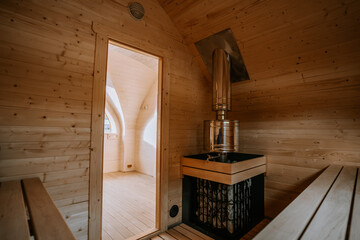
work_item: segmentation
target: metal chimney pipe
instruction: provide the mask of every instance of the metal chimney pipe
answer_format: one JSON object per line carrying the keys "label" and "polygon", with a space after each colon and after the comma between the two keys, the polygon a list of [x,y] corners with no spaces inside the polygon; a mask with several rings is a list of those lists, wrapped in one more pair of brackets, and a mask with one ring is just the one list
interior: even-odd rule
{"label": "metal chimney pipe", "polygon": [[231,93],[230,70],[230,56],[225,50],[221,49],[215,49],[212,55],[213,91],[213,102],[212,107],[213,111],[216,111],[217,115],[217,120],[223,120],[227,119],[227,111],[231,111]]}
{"label": "metal chimney pipe", "polygon": [[208,120],[204,122],[204,138],[205,148],[211,152],[218,152],[221,160],[225,160],[227,152],[237,152],[239,149],[239,121],[235,120],[227,120],[227,112],[231,110],[231,95],[230,66],[230,56],[224,49],[215,49],[212,54],[213,92],[213,99],[212,108],[216,113],[216,120]]}

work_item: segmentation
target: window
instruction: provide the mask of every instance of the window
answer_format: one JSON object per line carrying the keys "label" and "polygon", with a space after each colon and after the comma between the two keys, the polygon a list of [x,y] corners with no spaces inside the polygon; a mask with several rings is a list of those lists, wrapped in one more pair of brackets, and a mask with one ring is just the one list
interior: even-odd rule
{"label": "window", "polygon": [[104,133],[111,133],[111,125],[109,120],[106,114],[105,113],[104,122]]}

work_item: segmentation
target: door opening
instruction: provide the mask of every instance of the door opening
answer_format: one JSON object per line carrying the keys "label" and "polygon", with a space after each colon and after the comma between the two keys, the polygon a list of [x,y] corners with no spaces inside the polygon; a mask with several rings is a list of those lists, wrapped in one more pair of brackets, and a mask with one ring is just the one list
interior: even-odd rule
{"label": "door opening", "polygon": [[160,137],[160,121],[161,107],[160,103],[161,84],[160,77],[161,61],[159,57],[126,46],[113,41],[109,41],[108,48],[104,126],[103,177],[102,239],[124,239],[145,236],[160,229],[159,214],[160,205],[159,198],[160,181],[159,177],[160,169],[160,155],[159,151]]}

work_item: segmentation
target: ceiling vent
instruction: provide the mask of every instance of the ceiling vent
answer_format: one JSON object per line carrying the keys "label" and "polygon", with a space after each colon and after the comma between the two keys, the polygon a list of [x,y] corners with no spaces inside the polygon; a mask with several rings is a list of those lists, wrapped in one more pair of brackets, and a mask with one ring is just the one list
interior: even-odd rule
{"label": "ceiling vent", "polygon": [[145,10],[143,6],[140,3],[136,2],[130,2],[128,6],[129,11],[131,16],[136,20],[142,20],[145,14]]}

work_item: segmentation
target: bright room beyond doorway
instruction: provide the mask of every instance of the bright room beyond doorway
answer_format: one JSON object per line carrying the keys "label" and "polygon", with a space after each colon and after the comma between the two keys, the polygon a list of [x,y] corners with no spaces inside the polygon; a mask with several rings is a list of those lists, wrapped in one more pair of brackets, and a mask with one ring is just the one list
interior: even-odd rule
{"label": "bright room beyond doorway", "polygon": [[160,59],[156,57],[111,41],[108,46],[108,52],[104,133],[103,182],[102,238],[106,240],[117,240],[144,236],[158,229],[158,201],[157,185],[160,183],[156,177],[159,170],[158,163],[159,115],[158,103],[159,75]]}

